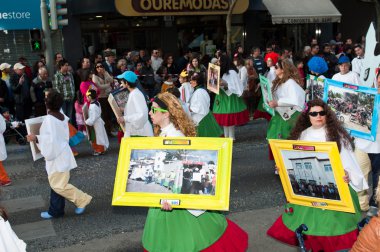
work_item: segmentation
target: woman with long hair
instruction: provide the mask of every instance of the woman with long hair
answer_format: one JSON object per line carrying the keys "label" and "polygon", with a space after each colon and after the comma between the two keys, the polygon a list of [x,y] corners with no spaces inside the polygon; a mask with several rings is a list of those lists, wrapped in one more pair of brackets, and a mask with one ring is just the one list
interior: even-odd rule
{"label": "woman with long hair", "polygon": [[219,93],[215,98],[213,108],[213,113],[219,125],[223,126],[224,134],[225,137],[230,137],[235,140],[235,126],[246,124],[249,120],[249,114],[246,106],[241,96],[244,90],[243,85],[238,75],[238,71],[236,67],[226,55],[222,55],[220,58],[220,65],[221,87]]}
{"label": "woman with long hair", "polygon": [[268,102],[269,106],[275,109],[275,114],[271,119],[268,128],[267,135],[267,139],[286,139],[294,126],[297,119],[304,106],[305,100],[305,93],[301,86],[301,80],[295,66],[288,60],[282,60],[280,59],[275,66],[276,72],[276,77],[272,83],[272,90],[273,100]]}
{"label": "woman with long hair", "polygon": [[100,102],[102,114],[101,112],[101,117],[105,123],[105,127],[106,131],[109,136],[111,135],[112,127],[112,117],[113,113],[110,105],[108,101],[108,97],[110,93],[112,90],[112,86],[114,82],[113,77],[106,71],[104,67],[101,63],[97,63],[95,66],[95,70],[93,75],[92,76],[92,80],[96,87],[99,89],[98,99],[99,104]]}
{"label": "woman with long hair", "polygon": [[[320,142],[324,142],[329,141],[337,143],[344,170],[346,175],[342,178],[335,178],[336,180],[343,179],[349,186],[351,197],[354,203],[355,213],[349,213],[304,206],[288,203],[285,208],[289,210],[282,214],[267,232],[268,235],[282,242],[292,245],[297,245],[297,239],[294,231],[303,223],[309,228],[304,234],[305,245],[307,250],[318,251],[336,251],[351,248],[358,234],[357,225],[361,218],[361,213],[357,195],[357,191],[367,190],[368,186],[353,153],[354,145],[353,140],[337,119],[335,114],[328,105],[318,98],[317,100],[308,101],[306,108],[298,118],[296,124],[289,137],[292,140],[298,140]],[[323,185],[316,185],[323,191]]]}
{"label": "woman with long hair", "polygon": [[190,76],[195,73],[200,74],[201,74],[204,79],[206,78],[206,71],[207,71],[204,65],[200,63],[199,58],[197,54],[193,54],[188,65],[187,64],[186,70]]}
{"label": "woman with long hair", "polygon": [[[150,208],[148,214],[145,225],[142,240],[144,251],[154,252],[171,251],[186,251],[193,252],[204,251],[208,252],[225,251],[233,251],[238,252],[246,251],[248,244],[248,236],[241,228],[231,221],[226,219],[223,214],[213,211],[192,210],[180,209],[172,209],[170,204],[165,202],[161,208]],[[149,113],[154,125],[154,135],[164,137],[192,137],[196,136],[196,129],[194,124],[190,118],[186,115],[178,99],[173,95],[169,93],[158,94],[153,100],[151,110]]]}

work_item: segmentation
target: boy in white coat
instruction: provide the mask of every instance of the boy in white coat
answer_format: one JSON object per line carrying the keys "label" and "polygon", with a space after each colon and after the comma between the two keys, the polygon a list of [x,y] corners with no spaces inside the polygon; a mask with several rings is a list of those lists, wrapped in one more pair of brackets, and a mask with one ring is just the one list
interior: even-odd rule
{"label": "boy in white coat", "polygon": [[46,97],[46,105],[48,113],[41,126],[38,136],[31,134],[27,136],[28,142],[35,141],[38,147],[45,159],[49,183],[51,190],[49,211],[41,212],[41,218],[48,219],[55,217],[60,217],[64,215],[65,199],[72,202],[76,205],[75,214],[82,214],[86,207],[93,198],[69,183],[70,175],[70,170],[76,168],[77,165],[69,144],[69,131],[68,124],[69,118],[60,112],[63,102],[63,96],[55,90],[51,90]]}
{"label": "boy in white coat", "polygon": [[85,121],[86,125],[93,126],[93,130],[90,130],[90,138],[94,152],[93,153],[94,156],[100,155],[105,153],[105,152],[109,146],[109,142],[107,134],[104,125],[105,124],[101,117],[101,109],[100,104],[97,100],[97,95],[95,90],[89,89],[86,94],[87,98],[90,102],[89,111],[89,118]]}

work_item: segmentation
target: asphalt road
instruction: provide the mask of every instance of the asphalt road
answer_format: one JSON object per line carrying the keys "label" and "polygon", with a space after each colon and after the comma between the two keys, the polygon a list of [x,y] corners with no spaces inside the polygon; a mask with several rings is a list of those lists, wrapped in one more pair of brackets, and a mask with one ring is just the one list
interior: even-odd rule
{"label": "asphalt road", "polygon": [[[19,236],[28,243],[28,251],[55,251],[59,248],[68,248],[72,246],[84,244],[88,241],[98,240],[103,242],[110,242],[104,238],[132,232],[142,232],[148,208],[134,207],[111,207],[111,201],[119,148],[116,138],[110,138],[111,148],[105,156],[91,156],[91,146],[87,143],[82,143],[78,149],[80,154],[77,158],[78,168],[71,172],[71,183],[93,196],[93,200],[86,210],[84,215],[78,216],[74,215],[74,206],[70,202],[66,203],[66,217],[45,221],[40,218],[40,212],[47,209],[50,191],[44,166],[44,160],[33,162],[30,151],[29,146],[21,146],[11,142],[7,147],[9,157],[3,164],[13,180],[13,185],[1,188],[1,203],[9,208],[11,225]],[[268,160],[268,147],[265,139],[267,122],[263,120],[257,120],[237,129],[233,152],[230,211],[227,215],[235,214],[244,216],[244,212],[254,210],[267,209],[283,205],[285,201],[279,177],[274,175],[273,162]],[[137,239],[125,245],[120,251],[141,251],[141,242]]]}

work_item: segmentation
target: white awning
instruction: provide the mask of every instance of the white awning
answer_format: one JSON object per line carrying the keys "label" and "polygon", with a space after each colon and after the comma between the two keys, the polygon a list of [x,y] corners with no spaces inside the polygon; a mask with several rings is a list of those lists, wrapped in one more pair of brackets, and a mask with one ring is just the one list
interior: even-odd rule
{"label": "white awning", "polygon": [[272,16],[272,24],[292,24],[315,23],[325,23],[340,22],[341,18],[341,14],[340,13],[330,0],[263,0],[264,5],[265,5]]}

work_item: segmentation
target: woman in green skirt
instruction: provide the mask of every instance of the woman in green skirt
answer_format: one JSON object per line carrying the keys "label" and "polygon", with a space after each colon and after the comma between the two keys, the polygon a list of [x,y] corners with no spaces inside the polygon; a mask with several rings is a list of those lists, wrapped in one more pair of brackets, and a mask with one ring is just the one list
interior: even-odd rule
{"label": "woman in green skirt", "polygon": [[[248,235],[241,228],[231,221],[226,219],[224,215],[215,211],[192,210],[180,209],[172,209],[170,203],[164,202],[162,208],[150,208],[148,214],[145,225],[142,240],[144,251],[155,252],[196,252],[200,251],[207,252],[230,251],[241,252],[246,251],[248,246]],[[154,125],[154,135],[164,137],[194,137],[197,133],[194,125],[190,118],[186,115],[176,97],[169,93],[163,93],[158,95],[154,100],[149,114]]]}
{"label": "woman in green skirt", "polygon": [[216,121],[214,116],[210,111],[210,97],[207,91],[203,87],[204,83],[204,79],[202,75],[194,72],[190,78],[190,82],[191,86],[194,90],[189,102],[190,103],[189,107],[192,119],[197,128],[197,137],[220,137],[223,133],[220,127]]}
{"label": "woman in green skirt", "polygon": [[[305,224],[309,228],[304,233],[304,240],[307,251],[311,250],[316,251],[333,252],[343,250],[350,249],[354,243],[358,234],[357,224],[362,218],[358,199],[357,192],[368,189],[368,185],[362,173],[353,153],[354,144],[352,139],[337,119],[335,114],[328,105],[321,100],[317,99],[308,102],[306,109],[299,117],[289,139],[318,142],[332,141],[337,143],[344,170],[346,174],[343,178],[339,177],[335,178],[336,181],[343,180],[349,184],[350,193],[354,204],[355,212],[353,213],[329,210],[317,207],[311,207],[288,203],[285,208],[285,212],[281,215],[267,232],[268,235],[280,241],[288,244],[297,246],[298,244],[295,231],[301,224]],[[319,177],[311,179],[300,174],[294,177],[297,184],[307,187],[312,184],[314,185],[311,191],[313,196],[305,196],[309,197],[325,198],[332,199],[331,195],[336,195],[335,189],[331,190],[323,190],[323,188],[335,188],[336,184],[332,186],[330,180]],[[330,185],[326,182],[330,181]]]}
{"label": "woman in green skirt", "polygon": [[268,127],[267,135],[267,139],[286,139],[294,126],[297,119],[304,106],[305,100],[305,93],[301,86],[301,81],[296,67],[288,60],[282,60],[280,59],[275,66],[276,70],[276,77],[272,83],[272,90],[273,100],[268,102],[269,106],[275,109],[275,115],[272,117]]}

